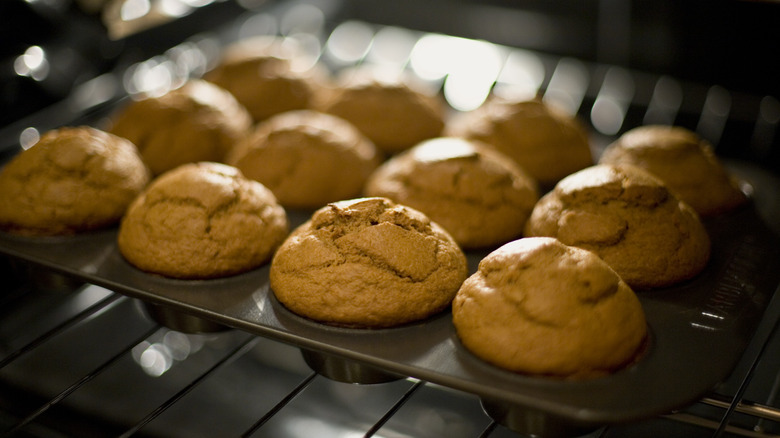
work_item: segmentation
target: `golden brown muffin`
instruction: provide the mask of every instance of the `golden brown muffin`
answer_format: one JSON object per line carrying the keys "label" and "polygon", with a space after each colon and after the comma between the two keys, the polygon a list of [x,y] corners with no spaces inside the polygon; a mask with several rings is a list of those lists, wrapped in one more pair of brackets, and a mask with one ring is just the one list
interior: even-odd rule
{"label": "golden brown muffin", "polygon": [[553,106],[538,99],[513,101],[495,98],[488,101],[479,108],[452,118],[445,129],[445,135],[463,137],[482,141],[491,145],[512,158],[527,172],[542,185],[553,185],[563,177],[594,164],[587,132],[581,123],[574,117]]}
{"label": "golden brown muffin", "polygon": [[348,122],[335,116],[310,110],[299,110],[279,114],[259,124],[254,132],[236,146],[228,157],[228,163],[237,167],[249,178],[259,181],[273,192],[282,205],[289,208],[318,208],[330,202],[353,198],[361,195],[365,181],[380,163],[379,153],[373,143]]}
{"label": "golden brown muffin", "polygon": [[144,271],[172,278],[189,279],[203,279],[227,276],[247,271],[266,263],[287,235],[289,229],[285,211],[276,201],[272,193],[260,183],[246,178],[234,167],[216,163],[203,162],[185,164],[157,177],[131,205],[121,224],[118,236],[118,247],[123,256],[133,265]]}
{"label": "golden brown muffin", "polygon": [[296,47],[291,47],[292,41],[268,37],[255,37],[239,41],[227,47],[218,65],[204,76],[205,79],[218,85],[231,92],[241,104],[247,108],[256,123],[279,113],[287,111],[308,108],[314,98],[317,87],[315,70],[300,68],[296,58],[303,56]]}
{"label": "golden brown muffin", "polygon": [[193,79],[181,87],[158,97],[148,97],[131,103],[120,111],[113,121],[111,132],[132,141],[139,149],[145,161],[155,176],[186,163],[205,161],[222,162],[233,145],[247,134],[252,124],[252,120],[246,109],[227,91],[209,82]]}
{"label": "golden brown muffin", "polygon": [[711,216],[726,212],[746,202],[747,197],[739,188],[737,181],[728,173],[716,156],[710,143],[686,128],[660,125],[650,125],[632,129],[624,134],[604,150],[599,162],[605,164],[631,164],[644,168],[658,177],[683,200],[689,204],[702,216]]}
{"label": "golden brown muffin", "polygon": [[142,161],[136,146],[127,140],[93,128],[83,126],[79,127],[65,127],[44,133],[37,144],[14,157],[0,172],[0,230],[26,235],[58,235],[69,234],[111,226],[116,224],[134,198],[140,193],[150,180],[150,173]]}
{"label": "golden brown muffin", "polygon": [[521,235],[526,221],[539,197],[536,182],[508,157],[479,142],[458,138],[442,137],[425,141],[385,162],[367,181],[365,195],[386,197],[398,203],[420,210],[448,231],[462,248],[470,249],[502,244]]}
{"label": "golden brown muffin", "polygon": [[492,252],[480,262],[478,271],[465,281],[455,297],[452,307],[453,321],[458,335],[464,346],[480,358],[501,368],[520,373],[572,379],[593,378],[609,374],[635,361],[643,350],[647,335],[647,326],[643,309],[635,293],[606,263],[593,253],[576,247],[569,247],[552,238],[537,237],[515,240]]}
{"label": "golden brown muffin", "polygon": [[295,230],[277,251],[270,268],[270,286],[278,300],[292,312],[319,322],[341,326],[370,328],[391,327],[423,319],[440,312],[448,306],[467,274],[466,257],[450,235],[421,212],[383,198],[360,198],[330,204],[316,211],[310,220]]}
{"label": "golden brown muffin", "polygon": [[444,107],[441,101],[406,82],[399,80],[390,81],[381,79],[374,75],[359,72],[339,81],[321,105],[321,110],[348,120],[376,144],[380,150],[389,155],[405,150],[424,140],[439,136],[444,126]]}
{"label": "golden brown muffin", "polygon": [[590,250],[602,257],[634,290],[668,286],[696,276],[706,266],[710,252],[710,239],[697,214],[688,204],[680,200],[656,177],[640,168],[629,165],[596,165],[573,174],[560,181],[553,190],[540,199],[526,224],[524,235],[529,236],[544,236],[555,237],[565,244]]}

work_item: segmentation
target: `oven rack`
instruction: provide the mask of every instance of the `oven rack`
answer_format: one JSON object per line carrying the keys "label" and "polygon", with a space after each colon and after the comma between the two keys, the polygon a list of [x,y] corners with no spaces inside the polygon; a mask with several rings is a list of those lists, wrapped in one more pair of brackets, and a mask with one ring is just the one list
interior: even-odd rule
{"label": "oven rack", "polygon": [[[459,432],[452,436],[497,437],[515,435],[483,412],[474,396],[412,379],[374,385],[353,385],[332,381],[309,370],[282,344],[236,330],[207,335],[184,334],[165,328],[144,314],[136,300],[93,285],[81,285],[69,290],[24,283],[3,298],[4,318],[0,324],[0,384],[3,388],[0,398],[0,436],[277,436],[307,436],[304,429],[284,430],[284,422],[273,419],[278,416],[293,424],[301,418],[284,415],[288,405],[311,390],[315,382],[338,387],[360,387],[369,393],[382,393],[383,408],[370,411],[370,421],[351,423],[350,436],[441,436],[446,425],[439,421],[415,425],[423,431],[407,432],[409,408],[414,412],[431,401],[415,402],[424,389],[430,393],[426,398],[455,400],[460,406],[453,415],[457,415]],[[743,365],[730,379],[736,384],[733,394],[710,393],[692,407],[635,425],[610,425],[588,434],[592,437],[638,436],[633,428],[649,427],[665,421],[696,426],[679,436],[701,437],[712,436],[780,437],[780,409],[774,405],[780,377],[770,357],[780,349],[777,315],[769,315]],[[237,396],[256,399],[252,402],[222,408],[229,411],[242,410],[255,418],[243,418],[246,423],[226,425],[221,418],[209,418],[207,422],[220,424],[226,434],[209,435],[209,431],[199,435],[182,426],[166,427],[166,411],[175,409],[177,403],[187,404],[188,397],[202,399],[211,396],[197,389],[216,379],[218,385],[230,380],[221,375],[231,372],[245,378],[245,368],[257,371],[256,380],[276,379],[280,374],[290,384],[274,398],[257,403],[266,396],[262,391]],[[139,398],[131,393],[150,386],[155,388],[157,404],[133,408],[121,402],[123,417],[109,421],[116,414],[92,413],[91,392],[102,392],[89,384],[100,379],[102,387],[117,387],[127,394],[128,404]],[[179,357],[160,369],[158,362],[141,360],[145,351],[176,350],[175,341],[168,341],[168,347],[160,346],[165,335],[172,339],[200,340],[212,350],[207,357],[197,351],[190,352],[191,358]],[[173,373],[187,361],[197,362],[198,371],[172,384],[155,384],[168,372]],[[753,378],[764,378],[774,373],[774,386],[758,388],[767,401],[760,403],[746,399]],[[95,346],[87,364],[77,355],[81,348],[71,339],[75,336],[81,338],[80,343]],[[117,322],[127,327],[127,333],[106,338],[102,328]],[[51,379],[34,375],[51,362],[61,365]],[[25,337],[12,332],[19,326],[31,327]],[[127,378],[127,367],[135,368],[136,379]],[[20,392],[37,394],[33,397],[16,398]],[[49,380],[43,389],[36,386],[40,379]],[[436,408],[447,412],[448,406],[437,402]],[[277,355],[281,350],[286,357],[282,362]],[[145,381],[137,386],[126,380]],[[769,369],[761,368],[766,359]],[[147,370],[142,378],[139,369]],[[191,415],[202,416],[200,410]]]}

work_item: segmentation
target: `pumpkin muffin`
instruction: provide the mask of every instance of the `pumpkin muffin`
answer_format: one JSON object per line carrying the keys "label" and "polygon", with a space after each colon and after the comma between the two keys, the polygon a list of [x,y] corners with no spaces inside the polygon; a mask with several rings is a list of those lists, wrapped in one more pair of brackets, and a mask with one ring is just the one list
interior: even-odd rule
{"label": "pumpkin muffin", "polygon": [[25,235],[64,235],[116,225],[132,201],[147,185],[151,177],[134,144],[127,140],[91,127],[81,126],[77,127],[65,127],[44,133],[35,145],[15,156],[0,172],[0,229],[13,233]]}
{"label": "pumpkin muffin", "polygon": [[374,328],[393,327],[427,318],[446,309],[468,273],[465,255],[448,233],[422,213],[384,198],[359,198],[330,204],[316,211],[310,220],[299,227],[286,239],[273,258],[270,271],[270,286],[277,299],[292,312],[321,323],[345,327]]}
{"label": "pumpkin muffin", "polygon": [[539,196],[536,182],[510,158],[479,142],[458,138],[441,137],[425,141],[385,162],[369,179],[365,192],[367,196],[383,196],[423,212],[449,232],[462,248],[469,249],[486,247],[505,243],[521,235],[525,223]]}
{"label": "pumpkin muffin", "polygon": [[729,174],[715,154],[711,144],[686,128],[673,126],[649,125],[635,128],[626,132],[604,150],[599,162],[605,164],[631,164],[641,167],[657,176],[683,200],[689,204],[703,217],[714,216],[731,210],[747,202],[747,196],[741,191],[737,180]]}
{"label": "pumpkin muffin", "polygon": [[129,263],[146,272],[179,279],[204,279],[222,277],[245,272],[268,262],[288,233],[288,223],[286,214],[271,192],[261,184],[245,177],[236,168],[218,163],[202,162],[185,164],[158,176],[132,204],[121,223],[118,236],[118,248]]}
{"label": "pumpkin muffin", "polygon": [[235,143],[247,135],[252,125],[251,117],[245,108],[227,91],[209,82],[192,78],[184,85],[161,96],[150,96],[132,102],[120,110],[113,120],[110,132],[128,139],[138,147],[145,162],[156,176],[185,163],[205,161],[224,162],[225,156]]}
{"label": "pumpkin muffin", "polygon": [[608,375],[636,361],[644,349],[648,331],[643,309],[635,293],[604,261],[590,251],[564,245],[554,238],[537,237],[515,240],[492,252],[480,262],[478,270],[464,282],[453,302],[453,323],[463,345],[480,358],[503,369],[524,374],[569,379],[585,379]]}
{"label": "pumpkin muffin", "polygon": [[444,131],[445,135],[463,137],[481,141],[491,145],[511,158],[543,186],[552,186],[563,177],[594,164],[587,131],[577,118],[539,99],[525,100],[508,100],[495,97],[489,100],[479,108],[459,115],[450,119]]}
{"label": "pumpkin muffin", "polygon": [[335,116],[310,110],[298,110],[279,114],[261,123],[247,138],[236,145],[229,155],[227,161],[241,170],[244,175],[260,182],[272,191],[283,206],[298,209],[318,208],[328,203],[360,196],[367,178],[380,163],[379,153],[373,143],[351,124],[345,120]]}
{"label": "pumpkin muffin", "polygon": [[445,124],[445,106],[437,97],[424,92],[419,88],[403,80],[386,80],[375,75],[360,72],[335,82],[333,89],[327,92],[327,97],[323,97],[320,110],[338,116],[350,122],[374,142],[378,149],[389,156],[407,149],[424,140],[440,136]]}
{"label": "pumpkin muffin", "polygon": [[525,227],[524,236],[552,236],[567,245],[580,247],[594,252],[602,258],[635,290],[669,286],[694,277],[706,267],[710,253],[710,239],[697,213],[688,204],[681,200],[659,179],[643,169],[629,165],[596,165],[575,173],[561,180],[552,191],[542,197],[536,205]]}
{"label": "pumpkin muffin", "polygon": [[204,75],[205,79],[229,91],[249,112],[255,122],[259,122],[279,113],[311,107],[322,80],[320,70],[311,68],[312,64],[292,40],[265,36],[260,36],[237,41],[226,48],[216,67]]}

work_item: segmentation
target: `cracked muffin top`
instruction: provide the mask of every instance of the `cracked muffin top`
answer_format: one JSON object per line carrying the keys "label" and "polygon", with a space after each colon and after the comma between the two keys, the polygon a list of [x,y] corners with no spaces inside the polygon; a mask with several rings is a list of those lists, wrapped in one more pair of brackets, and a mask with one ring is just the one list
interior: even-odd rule
{"label": "cracked muffin top", "polygon": [[259,183],[246,178],[234,167],[218,163],[202,162],[182,165],[157,177],[131,205],[121,223],[118,238],[119,250],[128,262],[144,271],[172,278],[197,279],[222,277],[248,271],[269,261],[274,251],[285,238],[289,229],[286,213],[269,190]]}
{"label": "cracked muffin top", "polygon": [[303,49],[295,44],[292,38],[286,39],[264,35],[241,39],[227,46],[214,69],[204,74],[204,79],[214,83],[227,90],[249,111],[255,122],[260,122],[278,113],[310,107],[316,95],[319,69],[309,67],[312,63],[304,53]]}
{"label": "cracked muffin top", "polygon": [[354,125],[375,144],[378,149],[387,155],[391,155],[407,149],[424,140],[439,136],[445,124],[445,105],[434,95],[428,95],[426,91],[414,84],[395,78],[388,80],[379,76],[358,72],[339,81],[318,106],[322,111],[345,119]]}
{"label": "cracked muffin top", "polygon": [[270,286],[277,299],[292,312],[319,322],[339,326],[369,328],[391,327],[423,319],[440,312],[448,306],[467,274],[466,256],[447,232],[421,212],[382,197],[347,200],[330,204],[316,211],[310,220],[296,229],[281,246],[273,258],[270,271]]}
{"label": "cracked muffin top", "polygon": [[694,277],[707,265],[710,253],[710,239],[698,215],[691,206],[681,200],[659,179],[643,169],[630,165],[609,165],[601,164],[584,169],[561,180],[554,189],[539,200],[526,224],[524,235],[555,237],[565,244],[593,251],[602,258],[634,289],[644,289],[668,286]]}
{"label": "cracked muffin top", "polygon": [[236,145],[227,158],[227,163],[239,168],[245,176],[260,182],[272,191],[282,205],[289,208],[319,208],[328,203],[360,196],[367,178],[379,164],[380,158],[375,145],[349,122],[336,116],[309,110],[298,110],[279,114],[259,124],[252,134]]}
{"label": "cracked muffin top", "polygon": [[674,126],[650,125],[635,128],[628,131],[605,149],[600,159],[600,164],[632,164],[647,170],[658,177],[683,200],[692,206],[702,217],[717,215],[731,210],[747,202],[747,196],[740,190],[738,182],[726,169],[716,156],[711,144],[686,128]]}
{"label": "cracked muffin top", "polygon": [[393,157],[374,172],[366,184],[365,192],[366,196],[382,196],[424,212],[434,221],[444,227],[463,248],[480,248],[500,245],[520,236],[525,223],[539,196],[536,182],[508,157],[477,141],[451,137],[441,137],[422,142],[413,148]]}
{"label": "cracked muffin top", "polygon": [[540,99],[522,100],[510,100],[499,98],[492,98],[477,109],[463,113],[449,120],[444,130],[444,135],[469,138],[487,143],[509,156],[544,187],[551,187],[565,176],[592,165],[593,159],[587,130],[577,117],[566,112],[556,106]]}
{"label": "cracked muffin top", "polygon": [[149,96],[130,103],[121,109],[113,118],[110,132],[130,140],[138,147],[145,162],[155,176],[182,164],[204,161],[224,162],[225,157],[234,144],[248,134],[252,124],[252,118],[246,109],[226,90],[212,83],[198,79],[190,79],[182,86],[159,96]]}
{"label": "cracked muffin top", "polygon": [[604,261],[590,251],[568,246],[553,238],[535,237],[513,241],[492,252],[481,261],[478,270],[464,282],[453,302],[453,323],[460,339],[466,348],[485,361],[514,372],[568,379],[593,378],[609,374],[634,362],[641,356],[648,331],[643,309],[635,293]]}
{"label": "cracked muffin top", "polygon": [[66,235],[115,225],[124,213],[131,202],[144,188],[150,180],[150,175],[134,144],[124,139],[94,128],[83,127],[66,127],[44,133],[34,146],[16,155],[0,172],[0,229],[16,234],[29,235]]}

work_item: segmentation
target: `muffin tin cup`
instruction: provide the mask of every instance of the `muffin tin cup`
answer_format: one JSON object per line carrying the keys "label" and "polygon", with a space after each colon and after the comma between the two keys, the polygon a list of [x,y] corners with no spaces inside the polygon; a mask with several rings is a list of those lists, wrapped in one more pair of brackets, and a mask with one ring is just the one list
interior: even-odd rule
{"label": "muffin tin cup", "polygon": [[395,374],[383,369],[334,355],[307,349],[300,349],[305,362],[312,370],[325,377],[332,380],[345,383],[360,384],[375,384],[391,382],[405,378],[406,376]]}
{"label": "muffin tin cup", "polygon": [[524,436],[535,436],[547,438],[569,438],[580,437],[599,429],[603,425],[577,422],[545,412],[527,407],[488,398],[481,398],[480,401],[484,412],[497,423]]}
{"label": "muffin tin cup", "polygon": [[[8,274],[25,281],[33,290],[57,293],[69,293],[80,288],[85,282],[77,275],[72,275],[61,271],[53,267],[37,263],[23,258],[13,257],[5,257],[4,264],[6,265]],[[13,240],[21,242],[38,242],[59,245],[69,242],[69,236],[43,236],[31,237],[12,234],[6,234],[7,238]]]}
{"label": "muffin tin cup", "polygon": [[58,272],[49,268],[17,259],[11,259],[11,267],[20,278],[25,278],[32,286],[35,290],[59,293],[69,293],[80,288],[85,282],[76,277]]}
{"label": "muffin tin cup", "polygon": [[179,310],[171,306],[157,304],[141,301],[140,305],[144,314],[152,320],[163,326],[176,331],[189,334],[193,334],[216,333],[230,330],[230,328],[222,324],[199,317],[187,312]]}

